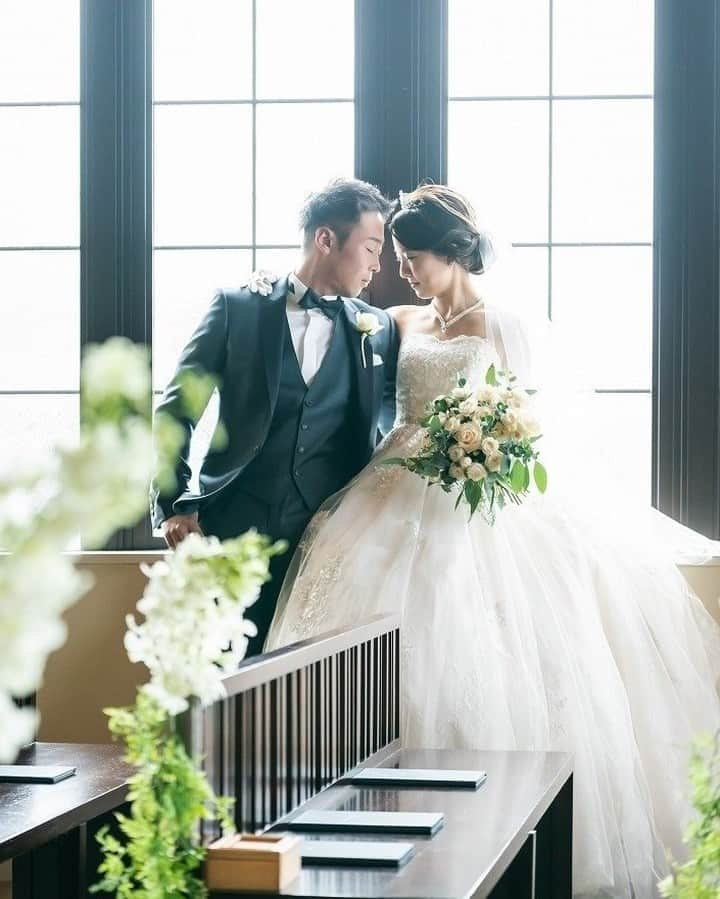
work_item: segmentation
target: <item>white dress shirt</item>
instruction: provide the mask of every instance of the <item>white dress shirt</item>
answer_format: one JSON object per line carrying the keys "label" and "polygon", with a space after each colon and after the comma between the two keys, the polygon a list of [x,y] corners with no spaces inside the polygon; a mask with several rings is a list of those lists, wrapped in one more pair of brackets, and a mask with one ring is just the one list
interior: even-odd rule
{"label": "white dress shirt", "polygon": [[[308,289],[292,272],[288,279],[295,291],[288,291],[286,310],[292,341],[304,381],[309,386],[315,377],[327,352],[333,333],[335,322],[317,309],[304,309],[298,304]],[[335,302],[341,302],[337,296],[325,296],[324,299]]]}

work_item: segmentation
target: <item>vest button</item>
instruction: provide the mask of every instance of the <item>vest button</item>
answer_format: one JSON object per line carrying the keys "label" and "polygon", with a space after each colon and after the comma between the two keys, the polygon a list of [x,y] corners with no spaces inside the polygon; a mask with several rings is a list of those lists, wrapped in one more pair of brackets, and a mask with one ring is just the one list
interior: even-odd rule
{"label": "vest button", "polygon": [[299,454],[303,454],[305,452],[305,448],[303,446],[299,446],[297,451],[298,451]]}
{"label": "vest button", "polygon": [[303,431],[307,431],[309,429],[309,425],[304,423],[300,426]]}
{"label": "vest button", "polygon": [[313,401],[310,399],[306,399],[304,402],[304,404],[308,407],[312,406],[313,405]]}
{"label": "vest button", "polygon": [[295,470],[294,475],[296,478],[300,478],[301,477],[301,473],[299,470]]}

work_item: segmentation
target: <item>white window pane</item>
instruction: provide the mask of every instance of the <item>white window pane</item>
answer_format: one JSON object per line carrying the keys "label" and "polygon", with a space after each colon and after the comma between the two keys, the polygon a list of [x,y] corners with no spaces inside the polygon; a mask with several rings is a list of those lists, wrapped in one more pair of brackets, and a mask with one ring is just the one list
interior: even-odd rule
{"label": "white window pane", "polygon": [[490,0],[449,0],[449,96],[544,95],[549,94],[549,6],[547,0],[504,0],[500,3]]}
{"label": "white window pane", "polygon": [[305,0],[301,3],[296,0],[257,0],[257,97],[267,99],[289,99],[354,98],[354,0]]}
{"label": "white window pane", "polygon": [[0,5],[0,102],[79,102],[79,0],[4,0]]}
{"label": "white window pane", "polygon": [[[322,187],[333,177],[352,177],[354,169],[354,108],[353,103],[281,104],[260,105],[257,110],[257,242],[263,244],[295,244],[298,240],[298,216],[301,205],[309,193]],[[296,135],[302,135],[302,139],[294,140]]]}
{"label": "white window pane", "polygon": [[554,0],[553,9],[553,89],[556,94],[632,94],[653,92],[654,16],[654,0]]}
{"label": "white window pane", "polygon": [[548,310],[548,248],[532,248],[498,247],[498,258],[488,272],[478,278],[478,289],[486,301],[511,308],[524,319],[534,320],[546,319]]}
{"label": "white window pane", "polygon": [[154,46],[154,96],[156,100],[248,99],[252,97],[252,0],[206,0],[201,6],[194,0],[155,0],[153,8]]}
{"label": "white window pane", "polygon": [[0,245],[9,246],[54,245],[78,246],[79,241],[79,109],[75,107],[17,108],[0,108]]}
{"label": "white window pane", "polygon": [[486,102],[450,102],[449,107],[449,136],[448,159],[449,180],[452,186],[471,198],[481,223],[491,231],[512,242],[544,242],[548,236],[548,103],[544,101],[490,101]]}
{"label": "white window pane", "polygon": [[71,445],[77,442],[79,435],[79,395],[34,395],[0,395],[0,417],[3,422],[3,438],[0,442],[0,469],[11,466],[17,459],[42,458],[42,453],[60,444]]}
{"label": "white window pane", "polygon": [[[613,474],[615,491],[629,507],[636,505],[649,506],[651,493],[652,443],[652,403],[650,394],[596,394],[593,407],[596,444],[599,448],[607,447],[608,470]],[[622,447],[630,448],[631,456],[622,459],[622,465],[618,465],[616,435],[621,435]],[[608,442],[608,435],[613,436]]]}
{"label": "white window pane", "polygon": [[[188,484],[190,491],[199,492],[199,473],[202,462],[209,449],[213,434],[218,421],[219,413],[219,395],[215,390],[210,398],[207,408],[198,422],[193,434],[190,450],[189,462],[191,469],[191,477]],[[156,408],[161,398],[157,394],[154,398],[154,408]]]}
{"label": "white window pane", "polygon": [[205,313],[217,289],[222,287],[235,288],[246,282],[251,272],[252,252],[242,250],[219,250],[161,251],[154,252],[153,329],[153,380],[155,389],[163,389],[173,375],[181,351]]}
{"label": "white window pane", "polygon": [[606,101],[578,100],[553,103],[553,240],[560,242],[648,242],[652,240],[653,110],[651,100],[616,100]]}
{"label": "white window pane", "polygon": [[250,108],[243,106],[211,105],[155,107],[154,206],[155,244],[166,245],[250,244],[252,237],[252,120]]}
{"label": "white window pane", "polygon": [[79,251],[64,251],[48,252],[31,250],[20,252],[0,252],[0,390],[79,390],[80,334]]}
{"label": "white window pane", "polygon": [[553,248],[553,320],[578,347],[585,358],[592,386],[598,388],[649,389],[651,385],[652,317],[652,249],[648,247]]}
{"label": "white window pane", "polygon": [[300,253],[300,246],[289,249],[284,248],[280,249],[268,249],[258,248],[256,251],[256,268],[267,270],[281,277],[286,275],[297,267],[299,263]]}

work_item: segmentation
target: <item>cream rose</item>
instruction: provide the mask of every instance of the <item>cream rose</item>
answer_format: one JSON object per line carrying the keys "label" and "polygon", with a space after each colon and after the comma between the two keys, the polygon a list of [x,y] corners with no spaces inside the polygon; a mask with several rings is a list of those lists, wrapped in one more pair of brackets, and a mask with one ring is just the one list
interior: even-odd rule
{"label": "cream rose", "polygon": [[459,480],[464,479],[465,475],[463,468],[456,464],[452,464],[449,468],[449,472],[450,476],[454,478]]}
{"label": "cream rose", "polygon": [[458,409],[461,415],[469,417],[472,417],[477,410],[478,406],[477,400],[471,396],[460,403]]}
{"label": "cream rose", "polygon": [[467,399],[471,392],[467,387],[455,387],[451,392],[451,396],[456,399],[461,401]]}
{"label": "cream rose", "polygon": [[464,458],[465,452],[463,448],[456,444],[450,447],[448,451],[448,455],[450,459],[453,463],[458,463]]}
{"label": "cream rose", "polygon": [[477,389],[476,393],[476,397],[479,403],[494,406],[498,401],[500,395],[499,390],[491,385],[485,385]]}
{"label": "cream rose", "polygon": [[460,464],[463,469],[467,469],[473,464],[471,456],[465,456],[461,459]]}
{"label": "cream rose", "polygon": [[541,435],[541,430],[539,422],[530,415],[522,415],[520,418],[520,426],[523,432],[523,436],[532,437]]}
{"label": "cream rose", "polygon": [[461,424],[455,433],[455,437],[459,445],[464,449],[466,453],[472,452],[480,448],[483,438],[482,428],[473,421]]}
{"label": "cream rose", "polygon": [[490,471],[494,472],[499,471],[501,466],[503,457],[501,453],[495,453],[490,455],[486,457],[485,467]]}
{"label": "cream rose", "polygon": [[499,448],[499,444],[497,440],[493,437],[486,437],[481,444],[481,448],[483,452],[487,456],[497,454]]}
{"label": "cream rose", "polygon": [[466,478],[472,481],[479,481],[483,479],[487,476],[487,470],[481,463],[471,463],[465,470],[465,474]]}
{"label": "cream rose", "polygon": [[461,423],[459,418],[452,416],[447,418],[446,422],[444,424],[444,428],[448,433],[453,434],[457,431]]}

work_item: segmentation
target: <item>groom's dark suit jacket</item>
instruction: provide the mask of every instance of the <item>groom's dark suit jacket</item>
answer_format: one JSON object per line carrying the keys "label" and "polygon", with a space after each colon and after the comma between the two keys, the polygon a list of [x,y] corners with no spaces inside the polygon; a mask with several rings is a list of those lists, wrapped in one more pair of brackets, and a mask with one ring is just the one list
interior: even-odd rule
{"label": "groom's dark suit jacket", "polygon": [[[186,439],[178,463],[176,490],[163,495],[155,484],[151,494],[153,526],[157,527],[171,515],[198,511],[202,523],[205,506],[218,506],[218,499],[231,494],[233,484],[242,483],[243,472],[263,467],[263,455],[276,411],[280,386],[290,365],[298,366],[290,340],[286,312],[287,277],[276,282],[270,296],[262,296],[246,288],[218,291],[206,315],[182,353],[175,375],[157,410],[169,413],[183,426]],[[337,345],[332,359],[340,363],[338,378],[325,376],[322,386],[326,415],[333,415],[333,383],[344,383],[340,375],[349,371],[352,388],[337,397],[342,413],[353,424],[350,470],[346,457],[337,461],[343,468],[343,478],[353,476],[369,459],[380,435],[391,428],[395,409],[395,378],[399,339],[393,318],[357,299],[345,299],[336,321],[333,341],[343,341],[342,353]],[[190,439],[197,421],[184,411],[180,393],[183,374],[188,372],[209,373],[219,382],[220,418],[228,435],[225,449],[207,454],[200,472],[200,496],[187,489],[191,471],[188,463]],[[357,312],[373,312],[384,329],[364,341],[356,326]],[[316,506],[338,487],[330,482],[324,494],[322,485],[315,485]],[[322,366],[312,387],[320,390]],[[292,442],[287,448],[288,457],[295,451]],[[329,350],[323,366],[331,363]],[[273,453],[279,452],[274,440]]]}

